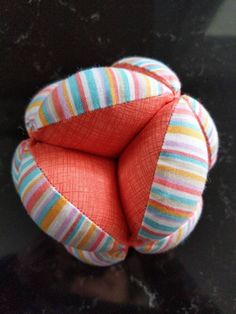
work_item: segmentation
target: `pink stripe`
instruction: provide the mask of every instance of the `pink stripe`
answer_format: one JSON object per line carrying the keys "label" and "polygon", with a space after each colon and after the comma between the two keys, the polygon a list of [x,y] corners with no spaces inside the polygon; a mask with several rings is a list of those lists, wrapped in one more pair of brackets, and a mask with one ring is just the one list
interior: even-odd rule
{"label": "pink stripe", "polygon": [[153,235],[155,235],[159,236],[164,237],[169,235],[169,233],[163,233],[155,231],[148,229],[145,225],[141,225],[143,226],[141,227],[144,231]]}
{"label": "pink stripe", "polygon": [[59,98],[58,92],[58,88],[56,89],[51,93],[52,101],[52,106],[54,106],[54,109],[56,113],[59,118],[60,119],[62,120],[66,118],[65,115],[65,114],[62,108],[60,99]]}
{"label": "pink stripe", "polygon": [[201,196],[201,192],[193,189],[191,189],[175,183],[172,182],[174,181],[170,181],[160,178],[161,177],[157,177],[157,181],[156,179],[155,182],[164,186],[164,187],[166,186],[174,190],[176,190],[198,196]]}
{"label": "pink stripe", "polygon": [[87,112],[89,111],[89,109],[86,97],[84,91],[83,85],[80,75],[80,73],[79,73],[75,75],[75,79],[76,79],[79,92],[84,111]]}
{"label": "pink stripe", "polygon": [[54,195],[54,191],[50,191],[48,188],[45,192],[47,194],[48,194],[45,199],[37,209],[37,213],[35,217],[33,218],[36,220],[37,220],[41,212],[46,204],[52,200]]}
{"label": "pink stripe", "polygon": [[67,227],[69,226],[69,224],[72,220],[77,213],[78,215],[78,211],[73,207],[72,206],[71,210],[56,233],[55,234],[55,238],[59,240],[61,239],[62,235]]}
{"label": "pink stripe", "polygon": [[64,96],[62,84],[59,84],[59,85],[57,89],[58,95],[61,105],[62,108],[65,116],[66,118],[70,118],[71,116],[71,114],[68,108],[68,105],[66,101]]}
{"label": "pink stripe", "polygon": [[37,168],[36,165],[34,165],[26,171],[24,175],[23,175],[18,183],[19,186],[25,178],[29,173]]}
{"label": "pink stripe", "polygon": [[[24,202],[25,200],[25,206],[29,207],[28,206],[28,203],[33,195],[40,187],[41,186],[42,186],[44,182],[45,184],[45,179],[43,178],[41,179],[35,184],[34,185],[29,191],[27,194],[27,197],[26,195]],[[35,201],[36,203],[36,200]]]}
{"label": "pink stripe", "polygon": [[172,241],[173,235],[173,234],[169,236],[168,235],[168,239],[164,246],[158,251],[161,252],[162,252],[168,248]]}
{"label": "pink stripe", "polygon": [[[199,187],[199,183],[198,182],[196,186],[195,186],[186,182],[186,186],[183,182],[180,186],[182,186],[184,188],[189,188],[197,192],[197,190],[200,194],[202,193],[202,189]],[[166,180],[167,175],[162,175],[160,171],[157,171],[159,172],[155,175],[154,180],[154,182],[158,182],[159,178],[163,178],[161,179]],[[172,183],[176,185],[179,185],[179,180],[175,180],[172,176],[171,181]]]}
{"label": "pink stripe", "polygon": [[136,75],[133,71],[130,71],[130,73],[132,76],[134,84],[135,94],[135,99],[138,99],[139,97],[139,82]]}
{"label": "pink stripe", "polygon": [[195,155],[191,154],[176,150],[166,149],[162,149],[162,152],[166,152],[170,153],[177,154],[191,158],[195,159],[206,164],[206,165],[208,164],[207,161]]}
{"label": "pink stripe", "polygon": [[190,151],[195,151],[201,154],[202,154],[206,153],[204,151],[200,149],[195,146],[190,145],[186,144],[173,141],[169,140],[165,140],[164,145],[165,148],[165,144],[166,145],[178,148],[181,147],[179,148],[184,148],[189,150]]}
{"label": "pink stripe", "polygon": [[98,238],[97,238],[94,244],[92,244],[92,246],[90,248],[91,251],[97,250],[96,249],[101,242],[104,238],[105,236],[104,232],[101,232],[101,230]]}
{"label": "pink stripe", "polygon": [[82,214],[78,212],[79,214],[78,216],[70,227],[68,231],[66,233],[61,241],[64,242],[73,230],[81,218]]}
{"label": "pink stripe", "polygon": [[191,113],[189,109],[185,109],[180,107],[181,108],[177,107],[176,108],[174,111],[174,113],[188,115],[186,116],[191,116]]}
{"label": "pink stripe", "polygon": [[39,187],[32,196],[31,200],[30,198],[28,205],[27,203],[27,209],[30,214],[35,204],[43,193],[45,192],[48,187],[48,185],[46,181],[41,187]]}

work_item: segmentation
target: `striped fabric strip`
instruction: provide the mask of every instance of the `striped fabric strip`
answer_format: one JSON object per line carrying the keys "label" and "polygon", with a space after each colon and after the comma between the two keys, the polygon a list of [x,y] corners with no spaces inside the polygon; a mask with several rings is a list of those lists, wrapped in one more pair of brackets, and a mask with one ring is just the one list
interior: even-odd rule
{"label": "striped fabric strip", "polygon": [[44,88],[37,93],[33,98],[29,104],[25,113],[25,122],[26,128],[29,134],[33,130],[37,127],[35,123],[35,117],[37,116],[39,109],[42,105],[46,98],[49,97],[49,96],[53,89],[57,87],[59,83],[60,82],[56,82],[54,83],[49,85]]}
{"label": "striped fabric strip", "polygon": [[26,115],[26,124],[29,131],[31,132],[45,126],[82,114],[86,112],[119,104],[128,103],[136,99],[141,99],[168,94],[172,94],[171,90],[166,86],[157,80],[144,74],[114,67],[102,67],[98,68],[94,68],[78,72],[74,75],[41,92],[33,99]]}
{"label": "striped fabric strip", "polygon": [[193,110],[196,115],[198,118],[199,123],[201,123],[203,129],[206,135],[210,151],[210,169],[215,164],[217,157],[219,142],[218,136],[215,124],[209,113],[198,101],[193,98],[189,96],[185,95],[186,96],[183,96]]}
{"label": "striped fabric strip", "polygon": [[142,243],[136,246],[135,249],[141,253],[152,254],[164,252],[169,250],[175,247],[186,239],[193,230],[195,227],[201,215],[202,209],[202,199],[200,199],[199,204],[198,202],[197,207],[190,219],[189,219],[176,230],[176,231],[169,235],[161,239],[152,241],[153,240],[146,240]]}
{"label": "striped fabric strip", "polygon": [[41,229],[55,239],[60,242],[78,258],[82,260],[88,260],[91,264],[100,265],[106,265],[119,262],[125,258],[127,247],[120,244],[104,231],[89,219],[83,213],[60,194],[50,183],[38,167],[30,150],[30,139],[21,143],[18,147],[13,158],[12,169],[12,174],[16,188],[28,213]]}
{"label": "striped fabric strip", "polygon": [[92,251],[79,250],[79,249],[68,246],[66,246],[67,251],[78,259],[88,264],[93,265],[104,266],[108,266],[114,263],[114,255],[118,261],[124,260],[127,254],[127,249],[123,248],[125,247],[116,248],[116,251],[105,252],[105,251],[97,251],[92,252]]}
{"label": "striped fabric strip", "polygon": [[196,209],[201,200],[201,196],[205,185],[208,169],[208,154],[204,135],[200,126],[187,102],[184,97],[181,97],[174,110],[164,140],[162,148],[157,165],[147,207],[138,236],[139,239],[157,241],[159,241],[180,230],[179,228],[195,215]]}
{"label": "striped fabric strip", "polygon": [[172,87],[175,92],[180,92],[181,86],[180,82],[177,76],[168,66],[161,62],[153,59],[140,57],[127,57],[129,58],[124,58],[115,63],[114,66],[125,64],[127,64],[144,69],[154,74],[158,77],[162,78]]}

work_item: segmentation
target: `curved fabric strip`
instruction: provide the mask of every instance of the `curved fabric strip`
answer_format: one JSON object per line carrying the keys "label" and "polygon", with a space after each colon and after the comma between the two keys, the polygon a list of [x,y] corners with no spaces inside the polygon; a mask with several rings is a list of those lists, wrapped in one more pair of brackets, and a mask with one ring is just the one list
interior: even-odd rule
{"label": "curved fabric strip", "polygon": [[135,249],[141,253],[150,254],[161,253],[169,250],[175,247],[185,240],[194,229],[201,215],[202,209],[202,198],[197,205],[197,207],[194,213],[190,218],[173,233],[169,235],[162,239],[153,241],[149,239],[149,240],[144,241],[140,244],[135,246]]}
{"label": "curved fabric strip", "polygon": [[194,216],[201,198],[202,193],[204,189],[208,170],[208,154],[204,136],[197,120],[185,99],[181,97],[174,110],[166,133],[161,152],[157,164],[153,182],[151,188],[149,199],[138,236],[138,240],[160,240],[174,233],[190,219]]}
{"label": "curved fabric strip", "polygon": [[121,67],[127,65],[145,70],[150,73],[155,75],[157,80],[159,79],[163,79],[167,84],[175,93],[179,93],[181,88],[181,84],[178,78],[178,77],[168,66],[161,62],[150,58],[136,57],[127,57],[129,58],[124,58],[114,63],[113,66]]}
{"label": "curved fabric strip", "polygon": [[208,111],[203,107],[203,105],[193,98],[189,96],[185,95],[184,94],[184,98],[190,106],[196,115],[196,117],[201,125],[202,128],[206,136],[206,140],[209,147],[210,158],[209,163],[210,168],[212,168],[216,162],[219,145],[219,142],[217,130],[214,122]]}
{"label": "curved fabric strip", "polygon": [[47,86],[42,89],[33,97],[26,110],[25,115],[25,125],[28,133],[30,136],[31,131],[37,128],[36,123],[35,125],[35,120],[38,113],[39,109],[42,105],[46,98],[49,97],[49,96],[53,89],[54,89],[58,86],[59,82],[55,82]]}
{"label": "curved fabric strip", "polygon": [[[125,104],[137,99],[144,99],[150,97],[164,95],[171,95],[172,93],[170,89],[160,82],[151,77],[144,74],[114,67],[99,67],[81,71],[58,83],[56,87],[47,95],[39,106],[36,106],[34,113],[30,118],[30,124],[28,119],[29,114],[26,115],[26,123],[31,132],[48,125],[74,117],[90,111],[115,105],[124,103]],[[35,100],[33,98],[32,103],[38,102],[38,95]]]}
{"label": "curved fabric strip", "polygon": [[[18,147],[15,153],[12,165],[12,174],[16,188],[29,215],[41,229],[56,240],[62,243],[68,249],[73,242],[73,248],[70,249],[74,252],[80,251],[77,257],[83,260],[84,255],[91,264],[98,265],[108,265],[116,263],[124,259],[127,252],[127,247],[119,243],[89,219],[85,215],[58,192],[50,183],[38,167],[30,151],[30,140],[21,143]],[[93,254],[87,253],[92,251]]]}

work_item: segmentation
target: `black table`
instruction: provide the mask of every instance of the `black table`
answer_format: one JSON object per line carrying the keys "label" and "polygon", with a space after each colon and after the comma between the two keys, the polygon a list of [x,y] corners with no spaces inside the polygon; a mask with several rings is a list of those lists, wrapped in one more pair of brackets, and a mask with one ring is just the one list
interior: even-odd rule
{"label": "black table", "polygon": [[[236,70],[236,4],[235,0],[194,1],[190,0],[166,1],[99,1],[39,0],[17,1],[1,0],[0,5],[0,195],[0,313],[228,313],[236,313],[236,215],[235,206],[236,200],[235,149],[236,108],[235,104]],[[215,119],[220,134],[220,149],[218,162],[210,174],[204,196],[204,211],[198,226],[187,241],[171,252],[154,256],[142,255],[131,250],[124,263],[108,268],[98,268],[84,265],[65,252],[61,246],[42,233],[27,215],[14,189],[10,173],[11,159],[16,145],[27,136],[24,128],[23,117],[27,103],[36,91],[48,82],[64,77],[80,68],[96,65],[108,65],[121,57],[130,55],[141,55],[162,60],[171,66],[178,74],[183,84],[183,91],[201,100]]]}

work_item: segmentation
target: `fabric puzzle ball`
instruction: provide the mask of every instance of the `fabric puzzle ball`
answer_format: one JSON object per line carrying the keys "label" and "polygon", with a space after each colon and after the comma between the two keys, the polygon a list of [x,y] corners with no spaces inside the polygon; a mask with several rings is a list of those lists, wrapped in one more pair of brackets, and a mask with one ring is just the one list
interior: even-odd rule
{"label": "fabric puzzle ball", "polygon": [[139,57],[129,57],[116,62],[110,67],[97,67],[81,71],[65,79],[45,87],[31,101],[25,115],[26,127],[30,138],[20,143],[14,155],[12,173],[16,188],[29,215],[43,231],[64,245],[67,250],[77,258],[86,263],[102,266],[110,265],[124,260],[130,246],[142,253],[159,253],[173,248],[186,238],[194,228],[201,214],[202,208],[202,195],[209,170],[216,161],[218,146],[217,130],[210,115],[199,102],[187,95],[181,95],[179,79],[173,71],[161,62],[151,59]]}

